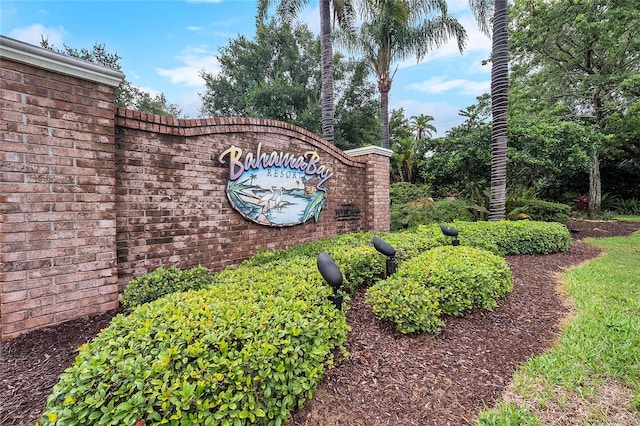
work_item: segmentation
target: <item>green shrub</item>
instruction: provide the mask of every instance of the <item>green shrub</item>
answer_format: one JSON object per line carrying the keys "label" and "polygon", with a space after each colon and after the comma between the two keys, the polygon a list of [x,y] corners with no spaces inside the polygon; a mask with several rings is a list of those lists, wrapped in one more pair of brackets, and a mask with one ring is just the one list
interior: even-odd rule
{"label": "green shrub", "polygon": [[523,221],[476,222],[455,222],[452,226],[459,230],[460,244],[485,249],[499,255],[514,254],[546,254],[568,250],[571,244],[571,237],[566,225],[554,222],[537,222],[525,220]]}
{"label": "green shrub", "polygon": [[202,266],[199,266],[185,270],[173,267],[167,269],[159,268],[149,273],[144,274],[131,280],[128,284],[123,294],[122,305],[129,311],[140,305],[157,299],[168,294],[180,291],[184,291],[200,289],[206,287],[211,284],[212,274],[209,270]]}
{"label": "green shrub", "polygon": [[439,318],[440,314],[461,315],[474,307],[492,310],[497,306],[497,299],[513,289],[511,272],[504,259],[487,251],[470,247],[443,246],[434,248],[402,264],[396,273],[387,279],[376,284],[367,291],[367,303],[371,304],[374,312],[381,318],[393,321],[401,332],[406,333],[435,331],[444,325]]}
{"label": "green shrub", "polygon": [[140,421],[145,424],[280,425],[311,396],[326,367],[331,365],[333,352],[345,342],[347,328],[344,313],[335,309],[326,298],[332,291],[323,282],[311,259],[295,259],[278,266],[271,264],[258,268],[231,268],[215,276],[217,284],[203,290],[173,294],[140,306],[130,314],[115,317],[110,326],[89,343],[80,348],[75,364],[62,374],[47,402],[40,424],[85,424],[96,425],[119,424],[133,425]]}
{"label": "green shrub", "polygon": [[421,198],[427,198],[431,196],[431,190],[428,184],[418,185],[407,182],[396,182],[391,185],[389,190],[391,203],[394,205],[405,204],[411,201]]}
{"label": "green shrub", "polygon": [[331,249],[328,253],[342,272],[344,280],[342,290],[348,293],[353,293],[359,286],[370,286],[384,276],[386,266],[385,257],[377,252],[373,246],[360,246],[356,247],[342,246]]}
{"label": "green shrub", "polygon": [[410,259],[429,249],[440,246],[445,245],[450,243],[446,237],[441,232],[437,224],[432,224],[428,225],[422,225],[415,229],[378,235],[396,250],[396,259],[400,262]]}
{"label": "green shrub", "polygon": [[528,215],[530,219],[536,221],[565,223],[569,220],[571,212],[571,207],[565,204],[549,202],[537,199],[523,199],[515,200],[512,206],[512,210],[520,213],[524,213]]}
{"label": "green shrub", "polygon": [[467,201],[460,199],[446,199],[435,201],[425,198],[419,198],[403,204],[392,204],[391,217],[391,231],[399,230],[425,224],[445,222],[450,222],[455,220],[468,221],[473,221],[473,215]]}

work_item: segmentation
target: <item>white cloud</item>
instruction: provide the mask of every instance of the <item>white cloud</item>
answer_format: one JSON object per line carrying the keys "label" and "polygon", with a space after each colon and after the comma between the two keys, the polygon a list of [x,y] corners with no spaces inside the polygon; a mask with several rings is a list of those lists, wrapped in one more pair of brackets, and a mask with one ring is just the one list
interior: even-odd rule
{"label": "white cloud", "polygon": [[219,69],[219,64],[217,59],[211,51],[205,46],[198,47],[189,47],[183,51],[181,55],[176,57],[180,61],[186,65],[170,69],[156,68],[156,72],[161,76],[168,78],[174,84],[180,84],[192,87],[203,86],[204,82],[200,75],[200,71],[204,68],[207,72],[216,73]]}
{"label": "white cloud", "polygon": [[408,84],[406,88],[410,90],[414,90],[422,93],[431,94],[441,94],[445,92],[454,91],[461,94],[470,95],[476,95],[488,91],[490,87],[490,80],[482,81],[475,81],[463,79],[452,79],[448,80],[442,76],[436,76],[420,82]]}
{"label": "white cloud", "polygon": [[10,31],[8,35],[9,37],[34,45],[39,46],[42,38],[48,39],[49,43],[58,48],[62,48],[67,31],[63,27],[53,28],[48,28],[40,24],[33,24],[29,26],[21,28],[16,28]]}
{"label": "white cloud", "polygon": [[197,32],[202,30],[202,28],[198,26],[189,26],[188,25],[187,30],[191,31],[195,31]]}

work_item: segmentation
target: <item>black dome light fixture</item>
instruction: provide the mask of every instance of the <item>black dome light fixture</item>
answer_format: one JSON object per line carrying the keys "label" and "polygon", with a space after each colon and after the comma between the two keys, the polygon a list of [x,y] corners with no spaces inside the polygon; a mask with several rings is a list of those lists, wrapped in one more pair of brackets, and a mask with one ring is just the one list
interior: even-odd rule
{"label": "black dome light fixture", "polygon": [[396,272],[398,264],[395,258],[396,251],[392,246],[383,240],[376,236],[373,236],[373,242],[374,248],[380,253],[387,257],[386,262],[386,275],[389,276]]}
{"label": "black dome light fixture", "polygon": [[342,310],[343,295],[337,293],[343,283],[343,277],[341,271],[329,255],[327,252],[321,252],[317,258],[317,267],[320,273],[325,280],[333,289],[334,293],[329,299],[337,309]]}
{"label": "black dome light fixture", "polygon": [[438,224],[441,230],[444,235],[449,237],[453,237],[452,245],[455,246],[459,246],[460,243],[458,237],[458,230],[455,229],[451,227],[442,224]]}

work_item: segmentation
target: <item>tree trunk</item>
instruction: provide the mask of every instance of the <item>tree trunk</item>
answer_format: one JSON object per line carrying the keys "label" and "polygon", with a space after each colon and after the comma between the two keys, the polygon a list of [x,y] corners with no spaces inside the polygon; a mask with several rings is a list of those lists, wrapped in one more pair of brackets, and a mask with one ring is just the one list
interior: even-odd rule
{"label": "tree trunk", "polygon": [[491,91],[493,123],[491,141],[492,152],[491,169],[491,193],[489,217],[490,222],[505,219],[506,179],[507,126],[508,82],[508,55],[507,0],[495,0],[492,46],[492,58]]}
{"label": "tree trunk", "polygon": [[322,126],[323,138],[332,143],[335,143],[334,128],[334,105],[333,82],[332,52],[331,27],[330,0],[320,0],[319,5],[321,24],[321,64],[322,86],[321,92],[322,110]]}
{"label": "tree trunk", "polygon": [[389,94],[392,82],[389,76],[380,76],[378,80],[378,87],[380,95],[380,111],[381,133],[381,147],[389,149]]}
{"label": "tree trunk", "polygon": [[589,180],[589,199],[588,210],[590,214],[599,214],[601,210],[601,184],[598,149],[594,148],[590,169]]}

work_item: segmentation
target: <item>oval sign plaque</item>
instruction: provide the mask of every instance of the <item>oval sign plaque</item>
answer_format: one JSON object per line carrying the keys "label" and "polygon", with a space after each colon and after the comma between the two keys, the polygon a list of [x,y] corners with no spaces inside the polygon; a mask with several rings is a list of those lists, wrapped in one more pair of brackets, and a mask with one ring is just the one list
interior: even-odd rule
{"label": "oval sign plaque", "polygon": [[318,222],[320,212],[325,206],[328,187],[325,182],[332,176],[331,170],[322,165],[316,151],[308,151],[300,155],[274,151],[270,153],[263,153],[259,143],[256,152],[245,152],[240,148],[232,145],[220,154],[219,161],[223,164],[228,164],[229,178],[226,188],[226,194],[233,208],[247,219],[262,225],[281,227],[305,223],[312,218]]}

